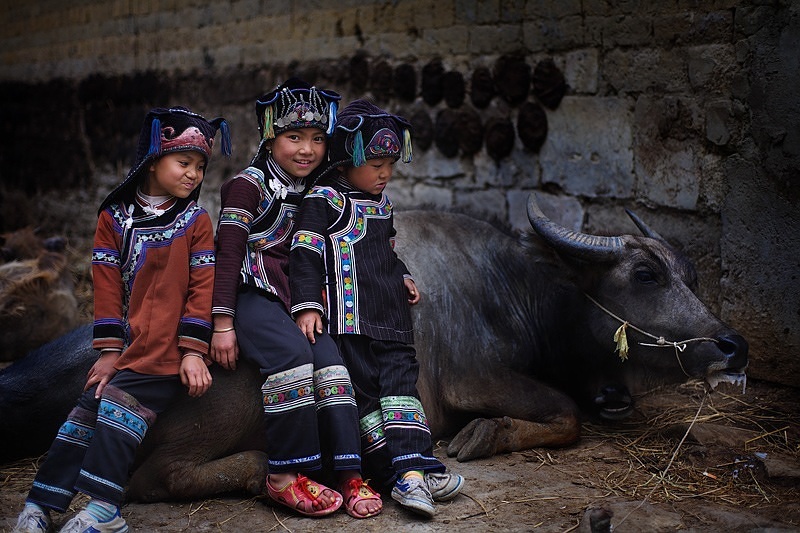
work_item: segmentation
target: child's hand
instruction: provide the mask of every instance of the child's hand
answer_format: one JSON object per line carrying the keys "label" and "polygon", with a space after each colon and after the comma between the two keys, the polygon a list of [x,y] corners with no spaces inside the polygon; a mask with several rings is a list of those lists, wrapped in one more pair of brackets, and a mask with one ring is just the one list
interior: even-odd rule
{"label": "child's hand", "polygon": [[213,333],[210,348],[211,359],[226,369],[231,370],[235,370],[238,357],[238,345],[235,330],[218,333]]}
{"label": "child's hand", "polygon": [[216,320],[210,346],[210,358],[227,370],[235,370],[238,357],[238,346],[236,333],[233,328],[232,321],[224,323],[225,328],[218,324]]}
{"label": "child's hand", "polygon": [[104,388],[117,372],[113,365],[122,352],[116,351],[107,351],[102,354],[90,369],[87,375],[87,381],[84,387],[84,392],[97,383],[97,388],[95,392],[95,398],[100,399]]}
{"label": "child's hand", "polygon": [[414,305],[418,303],[421,299],[421,295],[415,284],[413,280],[409,278],[405,278],[404,281],[405,286],[408,293],[408,302],[410,305]]}
{"label": "child's hand", "polygon": [[317,311],[309,309],[298,313],[295,320],[296,324],[312,344],[315,344],[315,334],[320,334],[323,332],[322,325],[322,319],[320,313]]}
{"label": "child's hand", "polygon": [[186,353],[182,359],[180,369],[180,377],[183,384],[188,387],[188,394],[193,397],[198,397],[203,395],[209,388],[212,382],[212,377],[204,359],[200,354],[190,353]]}

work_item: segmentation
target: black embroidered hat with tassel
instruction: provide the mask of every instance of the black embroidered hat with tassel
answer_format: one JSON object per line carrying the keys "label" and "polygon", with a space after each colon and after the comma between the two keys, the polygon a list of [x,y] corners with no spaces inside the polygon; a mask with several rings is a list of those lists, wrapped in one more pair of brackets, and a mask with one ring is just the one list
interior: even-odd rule
{"label": "black embroidered hat with tassel", "polygon": [[411,125],[405,118],[387,112],[367,100],[359,99],[350,103],[339,112],[333,134],[329,143],[328,157],[329,163],[322,176],[327,175],[338,166],[363,166],[369,159],[390,158],[408,163],[412,160]]}
{"label": "black embroidered hat with tassel", "polygon": [[263,153],[266,142],[271,140],[285,131],[306,128],[318,128],[330,136],[335,125],[340,95],[334,91],[317,88],[298,78],[291,78],[256,100],[255,109],[260,137],[259,147],[253,161],[259,158]]}
{"label": "black embroidered hat with tassel", "polygon": [[[121,201],[129,201],[136,195],[136,188],[140,186],[152,162],[165,154],[182,151],[195,151],[204,155],[207,165],[210,160],[216,132],[220,129],[222,136],[222,150],[225,155],[231,155],[231,144],[229,126],[224,118],[216,118],[210,121],[184,107],[177,106],[168,108],[154,108],[146,116],[140,134],[134,163],[126,177],[103,201],[98,212],[102,212],[110,204]],[[196,201],[199,196],[200,185],[191,194],[187,199]]]}

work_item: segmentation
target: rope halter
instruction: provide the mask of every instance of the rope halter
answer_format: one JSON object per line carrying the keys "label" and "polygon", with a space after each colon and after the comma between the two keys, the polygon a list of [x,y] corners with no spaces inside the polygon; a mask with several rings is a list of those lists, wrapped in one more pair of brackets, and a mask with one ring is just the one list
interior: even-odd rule
{"label": "rope halter", "polygon": [[613,338],[617,345],[616,352],[619,352],[620,359],[624,361],[628,359],[628,353],[629,349],[627,339],[626,330],[628,327],[654,340],[654,343],[638,342],[639,345],[644,346],[660,348],[674,347],[676,358],[682,371],[687,377],[691,377],[684,368],[679,354],[683,352],[687,347],[688,343],[695,342],[709,342],[720,343],[717,339],[705,337],[699,337],[677,341],[671,341],[667,340],[662,336],[656,336],[640,328],[621,318],[606,308],[588,294],[584,295],[601,310],[621,323],[621,325],[616,331]]}

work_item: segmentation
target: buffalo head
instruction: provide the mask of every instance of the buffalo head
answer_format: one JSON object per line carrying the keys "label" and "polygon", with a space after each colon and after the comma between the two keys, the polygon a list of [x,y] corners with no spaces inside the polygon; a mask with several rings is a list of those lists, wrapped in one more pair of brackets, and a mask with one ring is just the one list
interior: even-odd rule
{"label": "buffalo head", "polygon": [[[676,382],[691,378],[704,379],[712,388],[721,382],[744,384],[748,357],[748,345],[744,338],[714,315],[696,296],[697,274],[691,262],[632,213],[627,212],[644,236],[599,236],[582,233],[562,227],[544,215],[532,194],[528,202],[528,217],[535,232],[578,272],[577,283],[591,304],[587,326],[605,353],[596,355],[608,361],[609,354],[616,354],[620,361],[614,361],[635,384]],[[624,405],[625,392],[613,384],[600,384],[599,402],[607,401],[618,404],[612,410]]]}

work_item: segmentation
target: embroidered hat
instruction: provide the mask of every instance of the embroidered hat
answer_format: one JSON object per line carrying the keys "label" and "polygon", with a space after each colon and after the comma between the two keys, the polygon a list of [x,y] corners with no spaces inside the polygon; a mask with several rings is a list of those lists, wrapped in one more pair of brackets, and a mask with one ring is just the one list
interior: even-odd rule
{"label": "embroidered hat", "polygon": [[322,175],[326,175],[333,169],[341,165],[362,166],[370,159],[385,158],[401,159],[405,163],[412,161],[411,124],[404,118],[387,112],[367,100],[359,99],[353,101],[340,111],[329,145],[329,165]]}
{"label": "embroidered hat", "polygon": [[[132,198],[144,175],[152,162],[165,154],[182,151],[197,151],[205,157],[206,163],[210,160],[217,130],[222,130],[222,150],[225,155],[231,155],[231,145],[229,128],[224,118],[216,118],[210,121],[184,107],[177,106],[169,108],[154,108],[146,115],[137,146],[136,159],[125,180],[116,187],[101,204],[99,212],[115,201]],[[195,201],[199,195],[200,187],[198,186],[188,198]]]}
{"label": "embroidered hat", "polygon": [[338,93],[331,91],[317,88],[298,78],[291,78],[270,92],[257,99],[255,107],[259,130],[262,141],[272,139],[281,133],[288,130],[306,128],[318,128],[330,134],[335,123],[338,102],[342,98]]}

